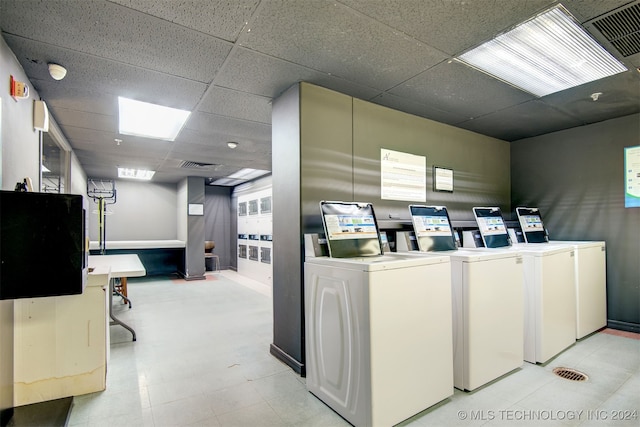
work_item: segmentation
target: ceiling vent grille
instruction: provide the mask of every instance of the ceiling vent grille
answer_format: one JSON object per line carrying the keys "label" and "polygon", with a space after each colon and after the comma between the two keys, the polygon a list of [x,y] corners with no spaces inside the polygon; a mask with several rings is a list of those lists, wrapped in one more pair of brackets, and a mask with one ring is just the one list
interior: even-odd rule
{"label": "ceiling vent grille", "polygon": [[209,169],[214,168],[219,165],[215,164],[198,162],[190,161],[184,161],[180,164],[180,168],[195,169]]}
{"label": "ceiling vent grille", "polygon": [[617,10],[595,20],[591,21],[591,23],[613,47],[617,49],[624,58],[640,52],[640,28],[637,23],[640,22],[640,2],[635,3]]}

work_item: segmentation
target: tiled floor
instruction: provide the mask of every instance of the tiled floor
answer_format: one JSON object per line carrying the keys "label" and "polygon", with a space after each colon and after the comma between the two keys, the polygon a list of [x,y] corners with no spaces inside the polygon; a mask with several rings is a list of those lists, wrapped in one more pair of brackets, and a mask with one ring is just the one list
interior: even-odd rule
{"label": "tiled floor", "polygon": [[[132,310],[116,303],[116,312],[137,331],[137,342],[131,342],[131,334],[119,326],[111,326],[111,349],[106,391],[75,397],[69,426],[349,426],[346,422],[305,389],[305,380],[268,353],[272,339],[272,307],[269,288],[227,270],[218,274],[210,274],[207,281],[189,281],[152,278],[129,279],[129,294],[133,302]],[[402,423],[413,426],[561,426],[570,425],[593,426],[640,426],[640,341],[636,335],[620,336],[602,332],[581,340],[544,366],[523,363],[522,368],[472,393],[455,391],[452,397]],[[590,379],[582,384],[556,377],[551,371],[556,366],[570,367],[587,373]]]}

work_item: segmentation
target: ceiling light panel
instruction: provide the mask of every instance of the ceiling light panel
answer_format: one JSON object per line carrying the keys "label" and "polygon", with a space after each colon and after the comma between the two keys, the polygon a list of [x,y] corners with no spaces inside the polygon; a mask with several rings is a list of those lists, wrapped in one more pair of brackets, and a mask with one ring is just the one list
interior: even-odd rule
{"label": "ceiling light panel", "polygon": [[501,35],[461,55],[456,59],[507,83],[538,96],[543,96],[626,71],[626,67],[617,60],[589,36],[562,5],[558,5]]}
{"label": "ceiling light panel", "polygon": [[155,173],[155,171],[139,169],[124,168],[118,167],[118,178],[127,178],[143,180],[151,180],[151,179]]}
{"label": "ceiling light panel", "polygon": [[169,141],[174,141],[180,131],[186,122],[192,112],[134,100],[128,98],[118,97],[119,109],[119,132],[122,134],[138,136]]}

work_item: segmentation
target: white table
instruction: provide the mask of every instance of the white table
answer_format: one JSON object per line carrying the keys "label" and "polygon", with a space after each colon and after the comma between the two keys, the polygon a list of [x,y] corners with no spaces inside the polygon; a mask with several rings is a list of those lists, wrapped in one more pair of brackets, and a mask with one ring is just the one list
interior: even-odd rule
{"label": "white table", "polygon": [[[111,276],[110,285],[112,293],[114,290],[114,284],[115,278],[120,278],[123,288],[126,293],[126,281],[128,277],[140,277],[146,275],[146,269],[136,254],[121,254],[117,255],[93,255],[88,257],[89,268],[106,267],[110,268]],[[114,316],[112,308],[112,298],[110,295],[109,300],[109,314],[113,324],[119,324],[131,332],[133,336],[133,341],[136,341],[136,333],[132,328]],[[130,302],[125,294],[124,296],[131,306]]]}

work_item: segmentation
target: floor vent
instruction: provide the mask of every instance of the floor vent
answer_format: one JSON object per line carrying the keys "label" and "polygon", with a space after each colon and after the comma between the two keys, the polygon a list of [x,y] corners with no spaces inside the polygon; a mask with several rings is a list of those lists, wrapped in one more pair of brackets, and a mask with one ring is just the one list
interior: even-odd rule
{"label": "floor vent", "polygon": [[581,382],[588,380],[588,376],[582,372],[569,368],[560,367],[553,369],[553,373],[563,378],[568,380]]}
{"label": "floor vent", "polygon": [[627,57],[640,52],[640,31],[638,25],[640,21],[640,2],[635,2],[621,8],[617,9],[610,13],[596,19],[590,22],[601,34],[608,42],[618,50],[623,57]]}

